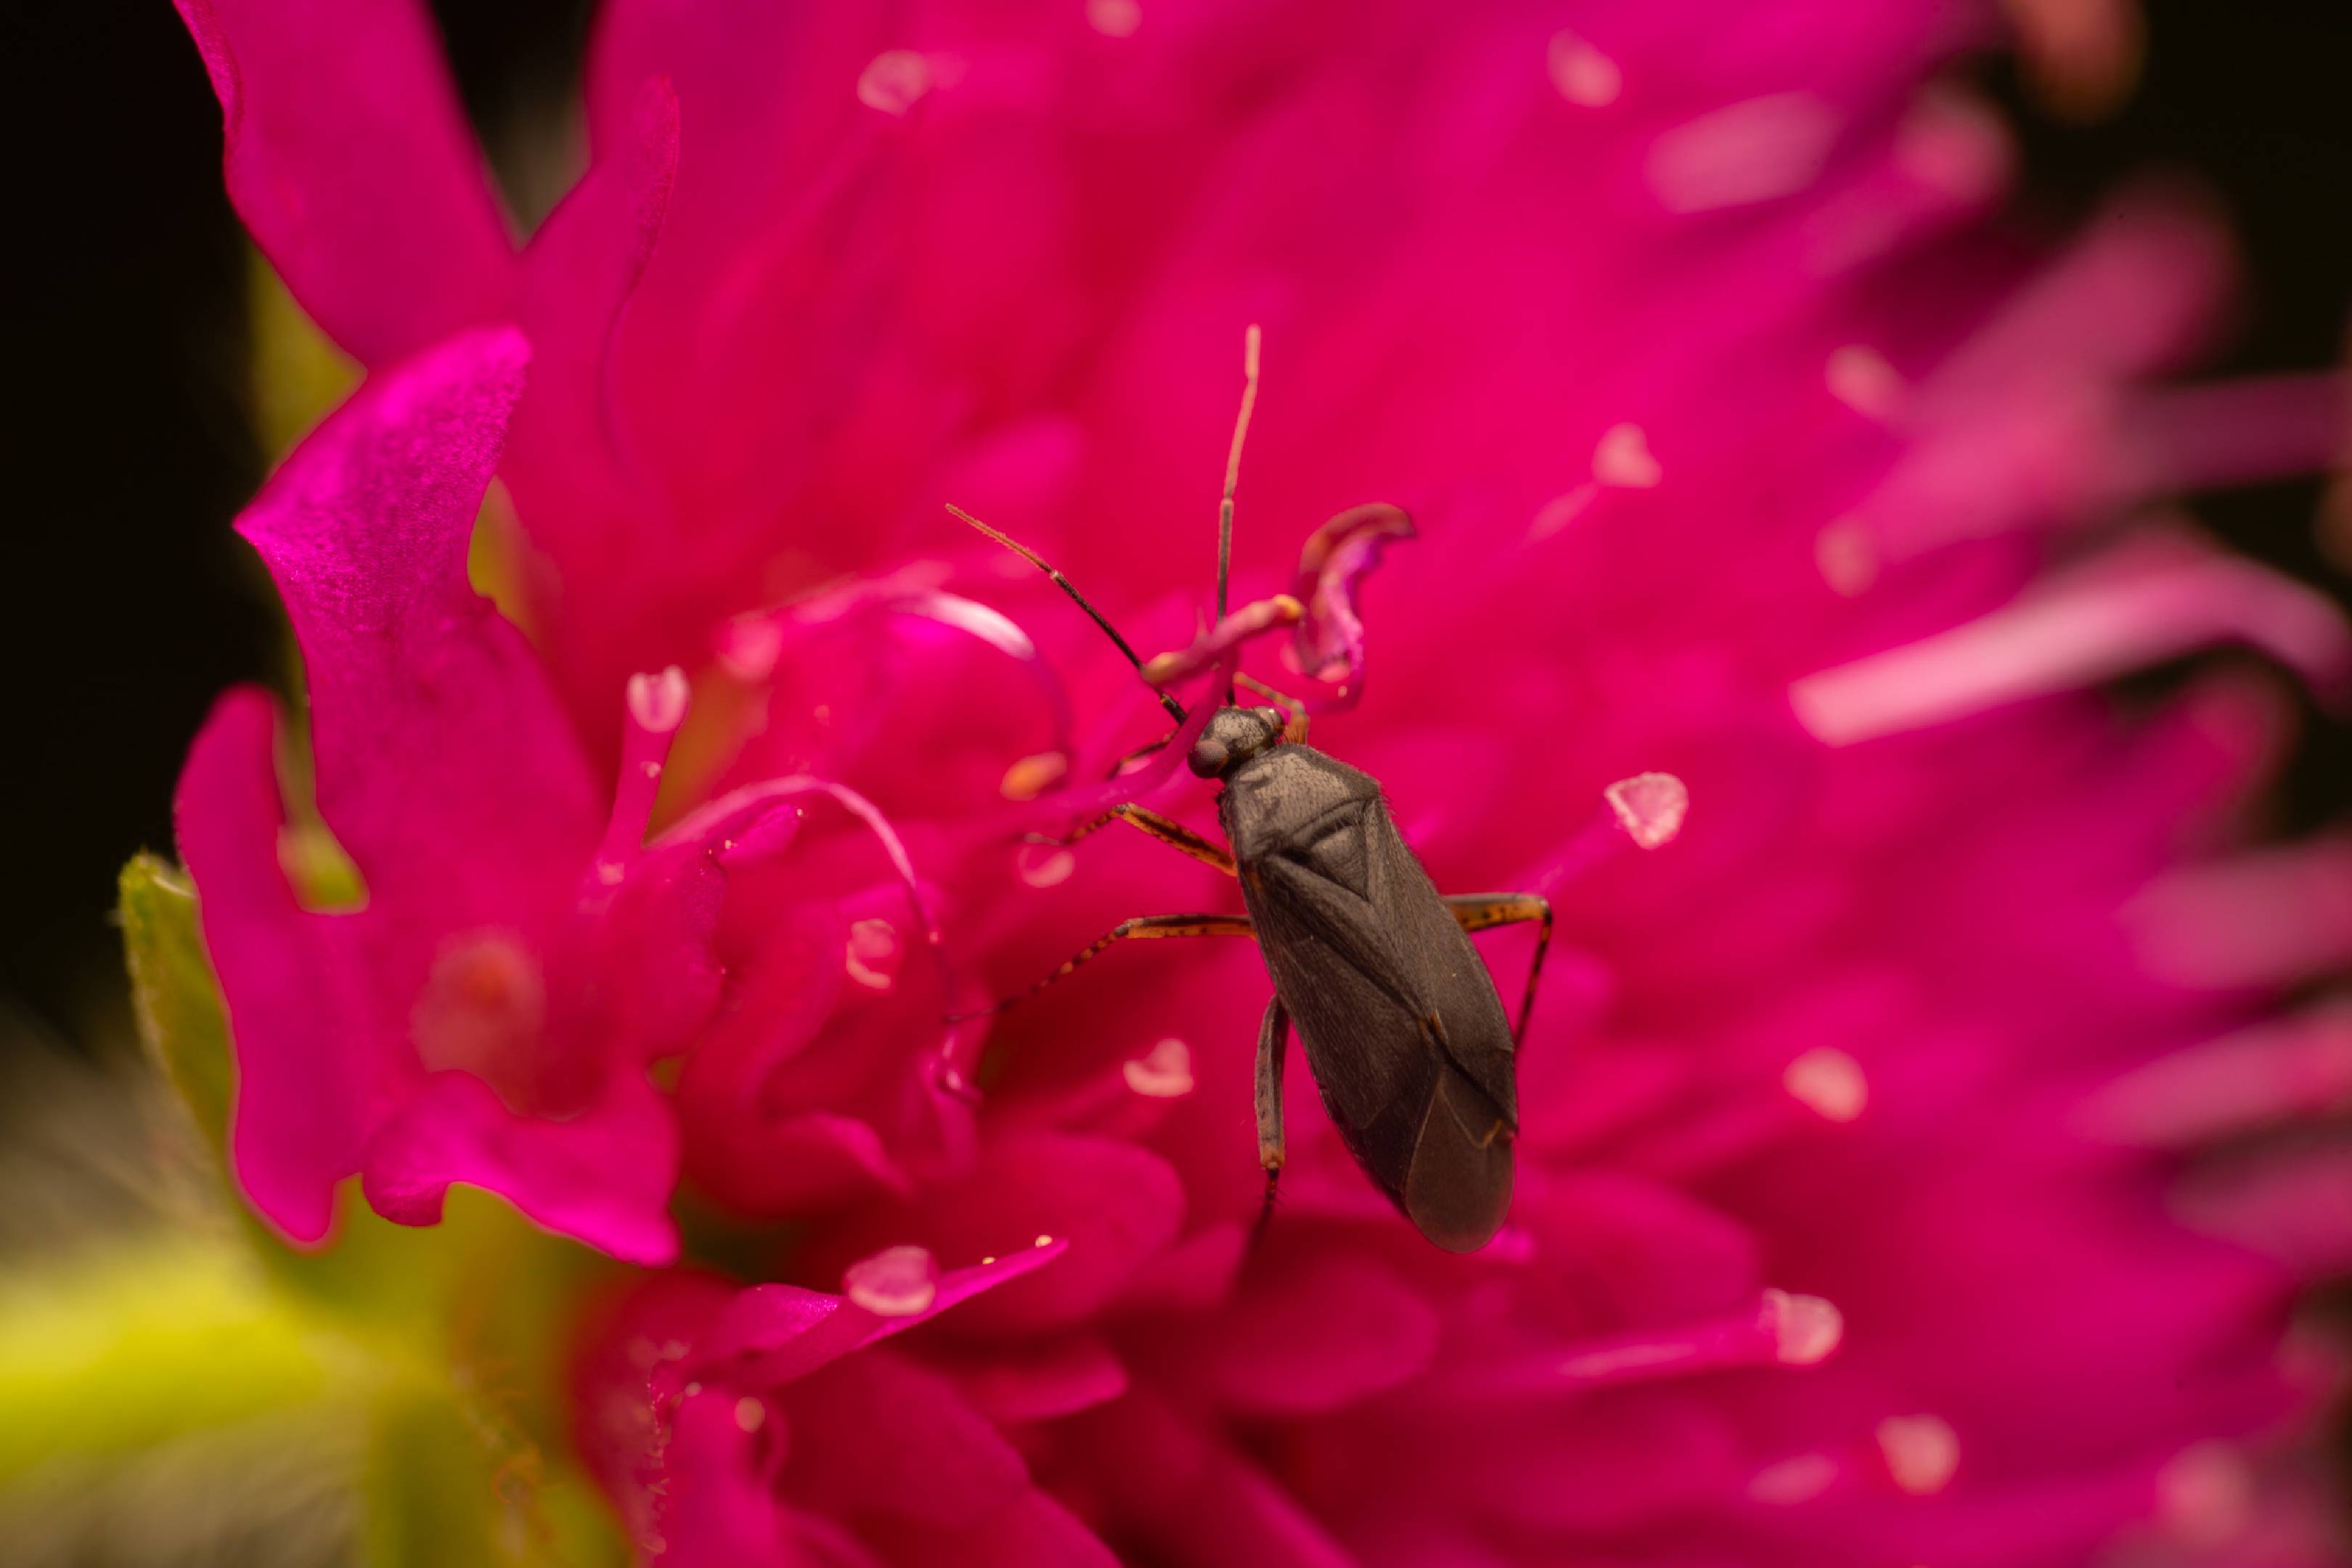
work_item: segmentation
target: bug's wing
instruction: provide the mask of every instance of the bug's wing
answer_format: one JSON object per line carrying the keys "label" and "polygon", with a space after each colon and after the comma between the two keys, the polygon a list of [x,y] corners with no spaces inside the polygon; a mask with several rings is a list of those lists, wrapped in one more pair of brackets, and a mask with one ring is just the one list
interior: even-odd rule
{"label": "bug's wing", "polygon": [[1291,1013],[1325,1103],[1360,1163],[1433,1241],[1456,1250],[1475,1249],[1493,1235],[1508,1203],[1516,1100],[1508,1026],[1483,965],[1376,798],[1248,869],[1244,884],[1266,958]]}

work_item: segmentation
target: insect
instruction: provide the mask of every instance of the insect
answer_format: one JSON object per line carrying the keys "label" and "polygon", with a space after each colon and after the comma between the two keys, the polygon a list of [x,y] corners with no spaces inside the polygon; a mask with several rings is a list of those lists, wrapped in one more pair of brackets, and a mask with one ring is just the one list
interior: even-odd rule
{"label": "insect", "polygon": [[[1361,1169],[1432,1243],[1457,1253],[1482,1247],[1502,1225],[1511,1194],[1517,1131],[1516,1059],[1552,928],[1549,901],[1533,892],[1443,896],[1401,836],[1375,779],[1308,744],[1305,707],[1241,706],[1230,687],[1186,758],[1193,774],[1218,782],[1217,816],[1230,849],[1139,805],[1119,805],[1055,842],[1070,843],[1118,819],[1238,879],[1246,913],[1176,913],[1126,920],[997,1011],[1024,1000],[1120,941],[1221,935],[1255,938],[1274,984],[1256,1043],[1255,1111],[1266,1188],[1258,1227],[1270,1216],[1285,1154],[1282,1090],[1288,1032],[1296,1028],[1324,1106]],[[1512,1024],[1468,932],[1528,921],[1539,926],[1517,1024]],[[1225,621],[1234,490],[1256,378],[1256,329],[1251,329],[1247,377],[1221,507],[1216,618]],[[1129,645],[1063,574],[1029,549],[957,508],[954,514],[1041,569],[1144,671]],[[1163,689],[1159,700],[1181,725],[1186,710]]]}

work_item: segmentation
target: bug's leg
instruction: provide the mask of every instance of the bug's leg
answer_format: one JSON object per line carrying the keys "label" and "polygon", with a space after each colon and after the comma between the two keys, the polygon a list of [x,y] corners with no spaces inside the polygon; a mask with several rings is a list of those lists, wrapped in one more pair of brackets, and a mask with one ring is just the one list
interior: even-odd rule
{"label": "bug's leg", "polygon": [[1513,1029],[1514,1047],[1520,1043],[1533,1005],[1552,930],[1552,911],[1547,898],[1530,893],[1448,895],[1443,900],[1466,933],[1501,925],[1538,921],[1538,939],[1528,975],[1520,1013]]}
{"label": "bug's leg", "polygon": [[950,1022],[998,1014],[1038,994],[1119,941],[1206,936],[1254,936],[1254,928],[1246,916],[1215,913],[1184,913],[1134,918],[1121,922],[1024,991],[984,1008],[950,1016]]}
{"label": "bug's leg", "polygon": [[1252,1234],[1250,1247],[1254,1251],[1265,1230],[1274,1211],[1279,1174],[1285,1162],[1282,1088],[1287,1045],[1288,1016],[1278,995],[1270,1000],[1262,1021],[1256,1058],[1255,1104],[1260,1155],[1267,1177],[1260,1214]]}
{"label": "bug's leg", "polygon": [[1117,806],[1080,825],[1060,838],[1032,835],[1031,841],[1069,847],[1115,820],[1124,820],[1150,837],[1215,868],[1229,876],[1237,875],[1235,863],[1230,851],[1168,817],[1130,803]]}
{"label": "bug's leg", "polygon": [[1125,773],[1130,764],[1165,749],[1172,737],[1163,737],[1143,743],[1127,752],[1115,761],[1104,776],[1106,780],[1114,779]]}
{"label": "bug's leg", "polygon": [[1285,708],[1290,715],[1284,730],[1283,741],[1291,743],[1305,743],[1308,737],[1309,722],[1307,711],[1303,702],[1252,677],[1242,674],[1235,677],[1235,683]]}

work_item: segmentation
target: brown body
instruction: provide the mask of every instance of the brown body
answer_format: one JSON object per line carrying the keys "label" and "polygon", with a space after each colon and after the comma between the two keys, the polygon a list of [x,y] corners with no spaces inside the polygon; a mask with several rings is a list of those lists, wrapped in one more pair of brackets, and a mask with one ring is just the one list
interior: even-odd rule
{"label": "brown body", "polygon": [[1517,1118],[1513,1032],[1489,974],[1457,918],[1398,833],[1375,780],[1301,742],[1254,746],[1226,720],[1245,711],[1228,709],[1211,731],[1237,741],[1222,768],[1218,815],[1236,862],[1242,891],[1282,1009],[1297,1029],[1324,1105],[1364,1171],[1433,1243],[1457,1252],[1480,1247],[1502,1224],[1510,1195]]}

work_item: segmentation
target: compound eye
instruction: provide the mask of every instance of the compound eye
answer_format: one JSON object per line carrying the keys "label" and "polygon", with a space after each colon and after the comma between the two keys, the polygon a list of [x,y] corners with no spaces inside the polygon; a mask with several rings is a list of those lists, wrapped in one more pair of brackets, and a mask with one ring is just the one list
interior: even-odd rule
{"label": "compound eye", "polygon": [[1228,746],[1222,742],[1204,736],[1195,743],[1189,755],[1188,764],[1192,773],[1203,779],[1213,778],[1221,774],[1227,763],[1230,754]]}

